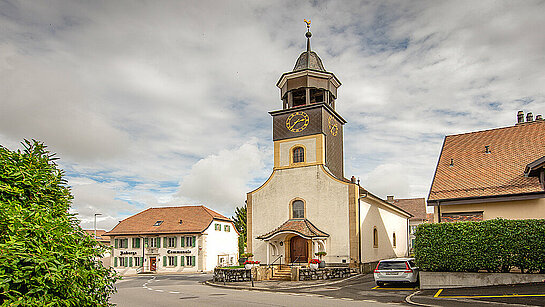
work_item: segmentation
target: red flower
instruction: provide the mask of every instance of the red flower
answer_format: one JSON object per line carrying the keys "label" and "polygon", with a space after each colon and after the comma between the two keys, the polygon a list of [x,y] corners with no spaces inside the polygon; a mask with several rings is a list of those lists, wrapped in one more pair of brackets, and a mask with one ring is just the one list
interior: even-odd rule
{"label": "red flower", "polygon": [[312,264],[317,264],[321,263],[321,260],[317,259],[312,259],[308,262]]}

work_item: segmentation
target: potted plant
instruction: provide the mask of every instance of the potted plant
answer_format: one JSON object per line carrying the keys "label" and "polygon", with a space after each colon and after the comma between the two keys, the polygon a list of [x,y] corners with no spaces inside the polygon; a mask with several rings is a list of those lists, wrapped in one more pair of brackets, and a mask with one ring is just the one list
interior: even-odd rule
{"label": "potted plant", "polygon": [[309,268],[314,270],[318,269],[318,267],[321,261],[318,259],[310,259],[309,264]]}
{"label": "potted plant", "polygon": [[321,252],[316,252],[315,255],[319,258],[321,262],[319,263],[319,267],[321,268],[325,268],[326,264],[325,260],[322,259],[323,257],[327,255],[328,254],[324,251],[319,251]]}
{"label": "potted plant", "polygon": [[239,264],[245,264],[246,261],[254,255],[251,253],[244,253],[240,255],[239,260]]}
{"label": "potted plant", "polygon": [[260,262],[261,261],[256,261],[248,260],[244,262],[245,269],[251,269],[253,267],[259,266]]}

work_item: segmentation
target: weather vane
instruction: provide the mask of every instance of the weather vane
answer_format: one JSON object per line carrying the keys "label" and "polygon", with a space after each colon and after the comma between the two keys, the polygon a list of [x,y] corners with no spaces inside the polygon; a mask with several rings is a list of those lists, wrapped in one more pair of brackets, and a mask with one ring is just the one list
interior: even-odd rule
{"label": "weather vane", "polygon": [[310,28],[311,20],[308,20],[308,22],[305,18],[304,21],[307,25],[307,29],[309,30]]}

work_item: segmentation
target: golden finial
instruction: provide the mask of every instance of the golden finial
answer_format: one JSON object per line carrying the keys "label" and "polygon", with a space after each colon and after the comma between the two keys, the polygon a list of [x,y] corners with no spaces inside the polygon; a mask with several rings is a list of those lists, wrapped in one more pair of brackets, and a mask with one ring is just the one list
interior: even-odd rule
{"label": "golden finial", "polygon": [[310,29],[311,20],[308,20],[308,22],[305,18],[304,21],[307,25],[307,29]]}

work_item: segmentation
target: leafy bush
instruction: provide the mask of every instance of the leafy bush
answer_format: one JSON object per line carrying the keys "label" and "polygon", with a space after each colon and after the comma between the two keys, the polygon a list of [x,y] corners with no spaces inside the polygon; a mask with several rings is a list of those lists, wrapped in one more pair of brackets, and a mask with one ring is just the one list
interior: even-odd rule
{"label": "leafy bush", "polygon": [[84,233],[75,217],[68,213],[72,197],[63,177],[63,171],[58,168],[53,157],[42,143],[25,141],[23,151],[11,151],[0,145],[0,301],[3,306],[109,306],[109,296],[115,292],[114,283],[117,278],[113,270],[103,267],[98,259],[107,249]]}
{"label": "leafy bush", "polygon": [[489,272],[508,272],[513,268],[518,268],[525,273],[538,272],[545,273],[545,219],[515,220],[496,219],[479,222],[470,222],[427,224],[420,225],[417,229],[414,249],[416,263],[424,270],[431,271],[476,272],[480,270],[485,270]]}

